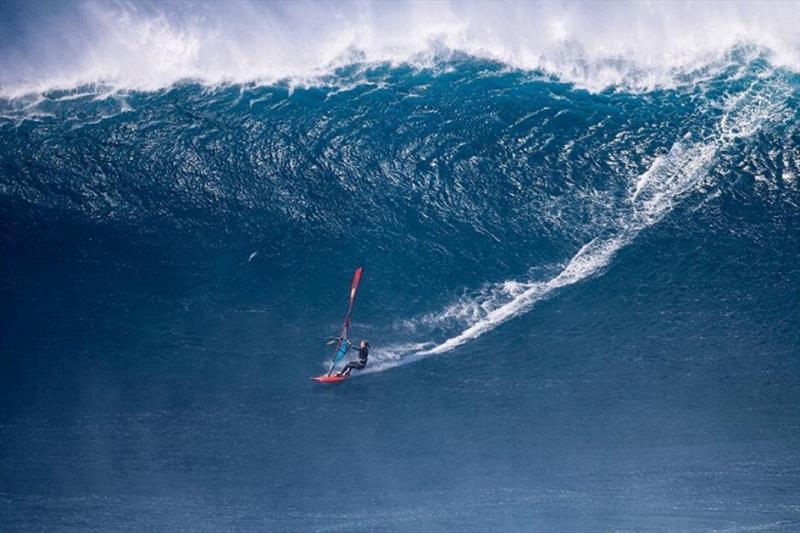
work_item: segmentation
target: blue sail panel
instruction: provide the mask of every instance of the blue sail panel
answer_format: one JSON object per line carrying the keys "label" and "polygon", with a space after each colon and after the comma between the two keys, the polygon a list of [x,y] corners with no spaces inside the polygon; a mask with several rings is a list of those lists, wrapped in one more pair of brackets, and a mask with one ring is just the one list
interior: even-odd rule
{"label": "blue sail panel", "polygon": [[346,339],[340,343],[338,348],[334,356],[334,365],[344,357],[352,344],[350,340]]}

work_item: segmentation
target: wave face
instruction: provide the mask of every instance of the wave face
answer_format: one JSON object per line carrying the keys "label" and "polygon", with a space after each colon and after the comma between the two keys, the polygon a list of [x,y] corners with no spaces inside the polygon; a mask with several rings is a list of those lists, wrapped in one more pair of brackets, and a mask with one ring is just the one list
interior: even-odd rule
{"label": "wave face", "polygon": [[289,251],[295,239],[313,243],[321,261],[345,262],[332,243],[399,259],[406,270],[434,269],[431,280],[439,284],[453,271],[467,268],[471,275],[455,286],[420,287],[420,296],[442,304],[421,314],[392,311],[395,343],[383,343],[372,372],[450,350],[496,328],[558,290],[603,272],[618,252],[678,208],[685,209],[731,187],[724,175],[732,161],[752,156],[773,166],[753,170],[753,179],[768,180],[770,191],[796,192],[797,159],[792,149],[796,75],[734,50],[747,63],[734,63],[715,78],[697,82],[692,89],[595,95],[495,63],[466,58],[444,62],[435,69],[357,65],[342,69],[320,87],[238,85],[209,89],[192,82],[153,92],[121,91],[93,85],[4,100],[4,203],[103,225],[111,224],[144,234],[188,232],[202,242],[209,239],[204,230],[236,234],[250,242],[269,243],[272,261]]}
{"label": "wave face", "polygon": [[[130,516],[133,529],[180,530],[463,530],[465,521],[484,530],[732,530],[797,530],[800,375],[800,149],[796,20],[797,4],[611,4],[599,15],[586,4],[402,4],[390,14],[382,4],[234,4],[222,15],[218,4],[90,3],[4,4],[0,78],[0,445],[0,524],[8,530],[81,528],[88,515],[105,531],[119,526],[107,517]],[[339,329],[352,268],[366,267],[352,329],[374,345],[367,370],[336,390],[305,385],[328,361],[320,340]],[[84,33],[66,32],[78,16],[86,21]],[[346,504],[369,493],[369,509]]]}

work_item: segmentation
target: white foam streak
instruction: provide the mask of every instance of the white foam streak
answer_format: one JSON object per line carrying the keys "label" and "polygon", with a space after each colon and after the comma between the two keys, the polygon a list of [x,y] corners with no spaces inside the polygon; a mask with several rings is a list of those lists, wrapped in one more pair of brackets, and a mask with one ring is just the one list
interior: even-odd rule
{"label": "white foam streak", "polygon": [[470,326],[459,334],[431,348],[417,352],[417,356],[423,356],[443,353],[474,339],[513,317],[525,312],[536,303],[558,288],[573,284],[594,274],[608,264],[615,253],[622,245],[624,237],[620,236],[611,239],[593,241],[584,246],[580,250],[557,276],[546,282],[533,284],[526,290],[510,301],[492,310],[483,318]]}

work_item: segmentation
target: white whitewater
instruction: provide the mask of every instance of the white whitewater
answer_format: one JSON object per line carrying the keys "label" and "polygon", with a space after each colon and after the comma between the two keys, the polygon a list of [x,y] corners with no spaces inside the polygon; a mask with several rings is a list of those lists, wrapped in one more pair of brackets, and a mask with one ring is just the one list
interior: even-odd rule
{"label": "white whitewater", "polygon": [[237,1],[200,3],[69,0],[49,4],[0,3],[0,19],[6,20],[6,31],[0,32],[0,94],[8,96],[99,83],[123,90],[156,90],[186,78],[207,84],[290,81],[294,85],[313,85],[342,65],[387,63],[426,66],[454,52],[500,62],[516,69],[544,72],[594,92],[611,86],[623,90],[640,91],[689,83],[729,64],[732,48],[767,55],[772,64],[800,71],[800,34],[797,30],[800,3],[791,1],[735,2],[466,2],[279,2]]}

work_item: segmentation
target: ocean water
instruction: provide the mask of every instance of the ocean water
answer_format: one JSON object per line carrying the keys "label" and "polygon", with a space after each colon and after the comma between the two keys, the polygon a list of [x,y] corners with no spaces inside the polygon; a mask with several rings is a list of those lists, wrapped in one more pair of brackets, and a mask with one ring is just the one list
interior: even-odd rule
{"label": "ocean water", "polygon": [[[596,4],[370,4],[182,4],[3,3],[0,14],[0,178],[0,530],[23,531],[796,531],[800,528],[800,42],[797,4],[611,4],[600,14]],[[340,328],[353,269],[365,267],[350,333],[372,344],[369,367],[342,385],[319,385],[308,378],[324,372],[332,354],[322,341]]]}

